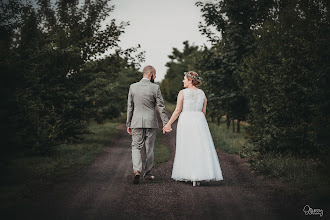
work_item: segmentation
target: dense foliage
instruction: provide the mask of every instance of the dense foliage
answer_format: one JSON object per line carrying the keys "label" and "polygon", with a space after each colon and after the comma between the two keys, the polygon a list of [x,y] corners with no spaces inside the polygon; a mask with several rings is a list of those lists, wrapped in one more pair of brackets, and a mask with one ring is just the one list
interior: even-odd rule
{"label": "dense foliage", "polygon": [[[131,48],[124,51],[118,45],[119,38],[128,24],[123,22],[117,25],[115,20],[108,20],[104,22],[115,7],[110,5],[108,0],[79,2],[74,0],[69,1],[59,0],[53,4],[48,0],[41,1],[30,1],[24,4],[19,1],[11,1],[1,4],[0,43],[1,51],[0,60],[1,82],[1,93],[3,97],[1,116],[2,123],[1,132],[4,140],[8,140],[1,152],[6,152],[16,149],[30,149],[34,152],[46,153],[54,146],[79,139],[79,135],[90,132],[86,130],[87,123],[93,118],[101,123],[104,119],[117,117],[124,107],[123,101],[122,86],[129,84],[132,79],[123,80],[127,74],[134,78],[140,77],[136,68],[136,64],[143,59],[143,53],[138,53],[137,48]],[[115,52],[103,58],[97,58],[110,49]]]}
{"label": "dense foliage", "polygon": [[[214,43],[212,48],[204,53],[203,72],[208,92],[214,97],[219,113],[229,114],[235,119],[246,119],[251,125],[248,133],[256,148],[261,153],[272,152],[285,153],[289,152],[297,155],[316,154],[327,157],[329,152],[327,134],[329,130],[329,115],[327,109],[329,109],[329,42],[327,38],[329,34],[329,1],[246,1],[239,3],[233,0],[226,0],[196,4],[201,7],[206,24],[200,26],[202,32],[208,36]],[[210,31],[210,27],[214,27],[218,31],[218,35]]]}
{"label": "dense foliage", "polygon": [[329,129],[329,70],[330,45],[328,39],[330,33],[329,20],[325,12],[321,1],[317,3],[313,1],[298,1],[280,5],[277,17],[267,20],[260,29],[256,31],[256,49],[253,54],[245,58],[244,69],[241,73],[244,84],[242,88],[249,99],[251,110],[249,121],[252,125],[249,132],[256,147],[262,152],[268,151],[283,152],[289,151],[295,154],[319,154],[325,156],[328,147],[326,139]]}

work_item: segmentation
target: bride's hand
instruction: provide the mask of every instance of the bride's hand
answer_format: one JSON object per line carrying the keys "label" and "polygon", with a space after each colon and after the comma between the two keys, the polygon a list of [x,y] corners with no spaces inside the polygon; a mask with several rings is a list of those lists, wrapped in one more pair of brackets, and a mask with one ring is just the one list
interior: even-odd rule
{"label": "bride's hand", "polygon": [[170,125],[168,124],[166,124],[163,128],[163,132],[164,134],[172,131],[172,129]]}

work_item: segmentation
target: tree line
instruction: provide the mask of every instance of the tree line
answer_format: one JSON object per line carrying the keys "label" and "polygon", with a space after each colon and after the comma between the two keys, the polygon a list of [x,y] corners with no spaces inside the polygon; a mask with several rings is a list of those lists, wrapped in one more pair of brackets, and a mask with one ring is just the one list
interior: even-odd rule
{"label": "tree line", "polygon": [[[21,151],[34,154],[47,154],[57,145],[74,142],[81,139],[82,134],[91,133],[87,128],[89,120],[95,120],[100,123],[107,119],[117,118],[125,108],[128,85],[140,78],[142,74],[138,71],[139,63],[144,60],[144,53],[137,47],[124,50],[118,46],[119,39],[129,22],[118,23],[114,20],[106,20],[114,9],[108,0],[78,2],[74,0],[70,1],[63,0],[53,1],[45,0],[25,2],[14,0],[6,2],[1,1],[0,10],[0,44],[1,100],[1,137],[2,145],[1,154],[3,158],[11,152]],[[100,56],[109,50],[113,51],[108,55]]]}
{"label": "tree line", "polygon": [[224,0],[223,1],[201,2],[196,3],[203,15],[204,21],[200,23],[200,31],[207,36],[212,43],[211,48],[194,46],[185,41],[182,52],[175,47],[169,57],[171,61],[167,63],[168,70],[161,87],[165,98],[172,102],[176,101],[176,95],[182,86],[183,71],[194,70],[200,74],[203,79],[202,87],[208,96],[208,116],[219,120],[221,116],[226,116],[228,120],[246,121],[250,124],[247,129],[248,136],[257,151],[261,153],[274,153],[298,155],[300,156],[315,155],[327,163],[329,156],[329,87],[329,60],[330,44],[328,39],[330,27],[329,22],[329,1],[323,0],[316,1],[308,0],[268,0],[246,1]]}

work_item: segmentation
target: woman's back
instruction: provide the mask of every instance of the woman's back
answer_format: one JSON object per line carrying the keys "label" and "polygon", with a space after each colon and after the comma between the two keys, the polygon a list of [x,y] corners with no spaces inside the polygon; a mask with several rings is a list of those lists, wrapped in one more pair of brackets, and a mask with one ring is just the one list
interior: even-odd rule
{"label": "woman's back", "polygon": [[197,111],[202,112],[205,96],[204,92],[200,89],[190,89],[188,88],[183,90],[183,94],[184,98],[183,101],[183,105],[182,112],[193,112]]}

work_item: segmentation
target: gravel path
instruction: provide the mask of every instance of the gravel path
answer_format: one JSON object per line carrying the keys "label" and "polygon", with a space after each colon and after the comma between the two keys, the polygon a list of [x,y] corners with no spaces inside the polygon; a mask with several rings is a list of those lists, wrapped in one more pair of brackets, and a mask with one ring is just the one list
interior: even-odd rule
{"label": "gravel path", "polygon": [[215,219],[283,219],[312,218],[317,216],[305,216],[302,210],[307,202],[297,198],[292,198],[286,195],[288,188],[277,181],[263,180],[249,169],[245,161],[238,156],[217,151],[225,180],[218,182],[202,182],[201,187],[192,187],[191,183],[173,181],[170,177],[173,163],[175,148],[175,125],[172,133],[166,135],[167,144],[171,147],[172,156],[169,161],[158,166],[153,170],[157,180],[141,182],[138,186],[132,183],[131,146],[131,137],[126,133],[124,125],[120,125],[120,136],[97,157],[93,164],[80,172],[66,179],[40,190],[34,198],[28,198],[22,206],[10,214],[10,219],[96,219]]}

